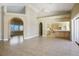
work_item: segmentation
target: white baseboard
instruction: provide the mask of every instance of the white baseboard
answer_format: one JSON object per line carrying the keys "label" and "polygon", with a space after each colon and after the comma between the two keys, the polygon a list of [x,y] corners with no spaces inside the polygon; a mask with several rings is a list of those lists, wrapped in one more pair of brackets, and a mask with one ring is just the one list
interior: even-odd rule
{"label": "white baseboard", "polygon": [[[23,38],[26,39],[30,39],[36,37],[38,37],[38,35],[32,35],[34,36],[30,36]],[[8,41],[8,39],[3,39],[3,41]],[[2,40],[1,38],[0,40]]]}
{"label": "white baseboard", "polygon": [[4,41],[8,41],[8,39],[0,39],[0,41],[3,40]]}
{"label": "white baseboard", "polygon": [[0,40],[2,40],[1,38]]}
{"label": "white baseboard", "polygon": [[8,39],[3,39],[3,41],[8,41]]}
{"label": "white baseboard", "polygon": [[34,36],[30,36],[23,38],[26,39],[30,39],[36,37],[38,37],[38,35],[32,35]]}

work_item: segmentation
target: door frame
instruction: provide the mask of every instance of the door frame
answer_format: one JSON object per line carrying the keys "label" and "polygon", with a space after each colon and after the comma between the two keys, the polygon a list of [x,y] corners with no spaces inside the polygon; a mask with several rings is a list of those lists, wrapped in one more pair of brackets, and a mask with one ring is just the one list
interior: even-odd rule
{"label": "door frame", "polygon": [[[11,21],[13,18],[12,18],[11,18],[8,23],[8,42],[11,38],[11,29],[10,24],[11,26]],[[23,41],[24,39],[24,23],[22,19],[20,17],[19,20],[20,18],[23,23]],[[16,18],[18,17],[13,17]]]}

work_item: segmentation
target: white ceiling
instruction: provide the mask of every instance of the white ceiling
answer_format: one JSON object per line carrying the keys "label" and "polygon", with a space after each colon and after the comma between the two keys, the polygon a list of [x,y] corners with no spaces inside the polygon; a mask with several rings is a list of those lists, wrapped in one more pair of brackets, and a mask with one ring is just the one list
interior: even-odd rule
{"label": "white ceiling", "polygon": [[[2,5],[0,2],[0,5],[8,6],[12,6],[8,9],[11,10],[18,12],[23,11],[24,7],[24,6],[28,6],[29,5],[35,9],[38,13],[41,13],[39,15],[43,16],[46,15],[51,15],[58,14],[59,12],[59,14],[63,12],[61,12],[62,10],[65,14],[67,11],[71,11],[72,7],[73,7],[74,3],[8,3],[10,4],[6,3],[2,3]],[[13,6],[15,7],[12,7]]]}
{"label": "white ceiling", "polygon": [[75,3],[37,3],[33,4],[30,4],[37,9],[39,11],[47,12],[58,11],[70,11],[72,8],[74,4]]}
{"label": "white ceiling", "polygon": [[74,4],[75,3],[1,3],[0,5],[4,5],[7,6],[5,5],[10,6],[19,6],[30,5],[37,9],[39,11],[44,11],[48,12],[53,11],[70,11],[72,8]]}

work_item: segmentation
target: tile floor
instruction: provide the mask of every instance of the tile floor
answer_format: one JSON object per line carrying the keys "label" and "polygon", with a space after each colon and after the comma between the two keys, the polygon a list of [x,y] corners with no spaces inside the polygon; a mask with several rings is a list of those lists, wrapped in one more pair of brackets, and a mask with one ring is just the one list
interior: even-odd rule
{"label": "tile floor", "polygon": [[79,46],[78,46],[71,41],[63,39],[56,39],[50,38],[38,37],[30,39],[23,40],[23,38],[21,37],[13,37],[10,41],[6,42],[0,41],[0,55],[3,56],[78,56],[79,54]]}

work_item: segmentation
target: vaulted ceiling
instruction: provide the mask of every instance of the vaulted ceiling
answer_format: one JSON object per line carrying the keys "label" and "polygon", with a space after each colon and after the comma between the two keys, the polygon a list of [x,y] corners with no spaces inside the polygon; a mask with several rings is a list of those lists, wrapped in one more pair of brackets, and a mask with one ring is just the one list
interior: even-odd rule
{"label": "vaulted ceiling", "polygon": [[[9,9],[17,12],[22,11],[23,11],[24,6],[30,5],[30,6],[36,10],[39,14],[39,16],[52,15],[62,14],[69,13],[72,9],[74,5],[74,3],[11,3],[9,4],[5,3],[0,5],[9,6],[14,6],[14,7],[10,7]],[[16,6],[17,7],[15,7],[15,6]],[[18,7],[19,6],[21,7]]]}

